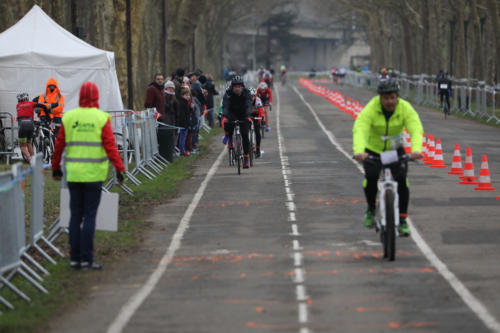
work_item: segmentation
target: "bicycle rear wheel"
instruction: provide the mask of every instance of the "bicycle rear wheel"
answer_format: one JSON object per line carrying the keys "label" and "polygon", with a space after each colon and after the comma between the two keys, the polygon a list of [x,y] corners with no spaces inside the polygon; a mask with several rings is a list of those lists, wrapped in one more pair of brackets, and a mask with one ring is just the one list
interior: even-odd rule
{"label": "bicycle rear wheel", "polygon": [[395,259],[396,238],[395,223],[395,219],[394,204],[395,196],[393,192],[388,189],[385,194],[385,209],[386,225],[384,231],[385,232],[384,239],[384,256],[390,261],[394,261]]}

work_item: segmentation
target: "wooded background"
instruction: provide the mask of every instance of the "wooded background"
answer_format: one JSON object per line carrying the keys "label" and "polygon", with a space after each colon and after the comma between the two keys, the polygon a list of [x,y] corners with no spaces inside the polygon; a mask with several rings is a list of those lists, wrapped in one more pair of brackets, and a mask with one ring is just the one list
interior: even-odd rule
{"label": "wooded background", "polygon": [[474,78],[485,81],[490,84],[499,78],[500,70],[500,1],[496,0],[338,0],[327,2],[317,1],[315,4],[322,13],[326,12],[344,22],[364,31],[371,48],[371,70],[377,70],[380,65],[390,66],[409,74],[437,74],[441,68],[457,78]]}
{"label": "wooded background", "polygon": [[[238,29],[242,21],[255,20],[256,24],[264,23],[283,6],[289,6],[298,1],[268,0],[99,0],[1,0],[0,5],[0,32],[14,24],[36,4],[63,27],[96,47],[115,52],[117,71],[124,104],[136,108],[143,107],[145,91],[155,72],[172,73],[178,67],[189,69],[199,68],[218,77],[223,72],[223,58],[229,29]],[[317,0],[309,2],[318,8],[318,16],[325,16],[364,31],[371,48],[371,66],[374,71],[381,65],[390,66],[410,74],[421,73],[436,74],[440,68],[446,70],[456,77],[473,77],[491,83],[500,71],[500,0],[347,0],[325,1]],[[50,47],[50,36],[47,36],[47,47]]]}

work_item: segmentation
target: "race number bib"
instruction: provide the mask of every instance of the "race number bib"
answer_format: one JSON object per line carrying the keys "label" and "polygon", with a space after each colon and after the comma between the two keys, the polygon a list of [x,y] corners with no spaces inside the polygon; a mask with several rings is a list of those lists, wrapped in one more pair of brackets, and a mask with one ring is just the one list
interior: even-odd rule
{"label": "race number bib", "polygon": [[446,83],[441,83],[440,85],[440,89],[443,90],[447,90],[448,88],[448,84]]}

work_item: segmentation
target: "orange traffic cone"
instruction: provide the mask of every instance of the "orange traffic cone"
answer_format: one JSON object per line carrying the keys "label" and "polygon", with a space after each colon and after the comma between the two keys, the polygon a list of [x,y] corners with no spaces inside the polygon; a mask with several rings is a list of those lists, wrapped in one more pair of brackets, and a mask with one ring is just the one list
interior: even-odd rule
{"label": "orange traffic cone", "polygon": [[442,151],[442,148],[441,141],[438,137],[436,145],[434,161],[432,165],[429,166],[432,168],[447,168],[447,167],[444,163]]}
{"label": "orange traffic cone", "polygon": [[477,180],[476,182],[477,177],[474,176],[474,172],[472,156],[470,147],[467,147],[465,162],[464,167],[464,175],[460,177],[463,180],[458,184],[464,184],[469,185],[478,184]]}
{"label": "orange traffic cone", "polygon": [[427,145],[428,149],[428,159],[423,163],[427,165],[431,165],[434,163],[435,149],[435,145],[433,136],[430,133],[428,136],[428,141]]}
{"label": "orange traffic cone", "polygon": [[460,150],[459,148],[459,144],[456,144],[455,147],[452,163],[451,171],[447,174],[456,175],[463,175],[462,163]]}
{"label": "orange traffic cone", "polygon": [[476,191],[480,190],[485,191],[494,191],[495,189],[492,185],[491,183],[487,157],[488,156],[484,155],[483,154],[482,161],[480,172],[479,183],[477,187],[475,189]]}

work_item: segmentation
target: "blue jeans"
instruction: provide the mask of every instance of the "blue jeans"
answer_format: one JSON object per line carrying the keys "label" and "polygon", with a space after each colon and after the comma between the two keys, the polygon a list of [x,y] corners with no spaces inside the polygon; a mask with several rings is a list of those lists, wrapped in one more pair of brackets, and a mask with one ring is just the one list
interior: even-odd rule
{"label": "blue jeans", "polygon": [[96,217],[101,197],[101,190],[102,182],[91,182],[87,183],[79,182],[68,182],[68,186],[70,194],[70,204],[71,216],[69,226],[70,261],[93,263],[93,251],[94,237],[96,225]]}
{"label": "blue jeans", "polygon": [[187,134],[187,129],[181,129],[179,135],[179,146],[180,154],[184,154],[186,148],[185,146]]}

